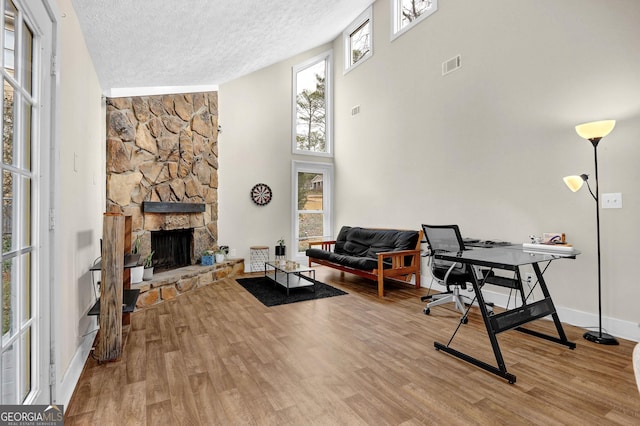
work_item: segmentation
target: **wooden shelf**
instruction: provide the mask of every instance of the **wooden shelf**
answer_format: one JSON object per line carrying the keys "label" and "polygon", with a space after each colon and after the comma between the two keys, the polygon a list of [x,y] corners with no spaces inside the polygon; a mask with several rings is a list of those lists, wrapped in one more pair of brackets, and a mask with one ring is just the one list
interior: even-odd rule
{"label": "wooden shelf", "polygon": [[[124,257],[124,268],[131,268],[137,266],[138,266],[138,262],[140,257],[140,254],[126,254]],[[102,262],[100,261],[94,265],[90,268],[90,271],[100,271],[102,267]]]}

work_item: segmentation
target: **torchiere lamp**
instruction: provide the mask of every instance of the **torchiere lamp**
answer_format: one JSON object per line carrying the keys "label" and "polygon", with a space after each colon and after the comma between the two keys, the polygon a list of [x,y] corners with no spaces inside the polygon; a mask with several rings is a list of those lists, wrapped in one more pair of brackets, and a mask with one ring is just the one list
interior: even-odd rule
{"label": "torchiere lamp", "polygon": [[598,177],[597,146],[600,140],[611,132],[615,125],[615,120],[605,120],[577,125],[575,129],[579,136],[590,141],[594,148],[595,170],[595,195],[588,183],[588,175],[584,174],[577,176],[570,176],[564,177],[565,184],[574,192],[578,191],[582,186],[584,182],[587,182],[587,186],[596,203],[597,246],[598,287],[599,331],[588,331],[582,336],[587,340],[597,343],[607,345],[618,345],[616,338],[602,331],[602,308],[601,285],[601,260],[600,237],[600,220],[599,213],[600,209],[599,200]]}

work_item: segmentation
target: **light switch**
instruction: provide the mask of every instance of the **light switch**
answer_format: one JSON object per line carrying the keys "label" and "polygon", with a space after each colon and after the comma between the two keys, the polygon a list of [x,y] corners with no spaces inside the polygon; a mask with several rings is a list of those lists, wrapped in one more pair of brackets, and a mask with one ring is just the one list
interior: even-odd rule
{"label": "light switch", "polygon": [[602,209],[615,208],[622,208],[622,193],[607,193],[602,195]]}

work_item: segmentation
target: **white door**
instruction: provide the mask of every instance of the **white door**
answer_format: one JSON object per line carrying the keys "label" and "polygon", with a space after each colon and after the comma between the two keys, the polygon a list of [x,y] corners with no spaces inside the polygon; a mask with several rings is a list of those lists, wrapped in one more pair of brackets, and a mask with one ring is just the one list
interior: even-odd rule
{"label": "white door", "polygon": [[0,379],[1,385],[0,404],[41,404],[51,401],[49,379],[50,349],[50,290],[48,213],[50,208],[50,152],[52,140],[53,92],[54,76],[51,71],[54,51],[54,21],[49,9],[50,0],[0,0],[4,16],[0,33],[3,49],[1,73],[3,82],[1,99],[3,118],[0,124],[3,138],[0,167],[2,174],[2,213],[0,217],[0,228],[2,232],[2,269],[1,284],[2,306],[0,317],[2,331],[0,351]]}

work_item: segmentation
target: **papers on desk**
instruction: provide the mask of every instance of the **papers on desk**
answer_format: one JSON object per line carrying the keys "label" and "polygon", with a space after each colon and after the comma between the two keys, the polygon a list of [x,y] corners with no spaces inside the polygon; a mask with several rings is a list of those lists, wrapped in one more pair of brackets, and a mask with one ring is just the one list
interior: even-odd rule
{"label": "papers on desk", "polygon": [[561,244],[553,244],[531,243],[523,243],[523,250],[530,252],[544,253],[566,255],[571,255],[577,251],[571,245]]}

